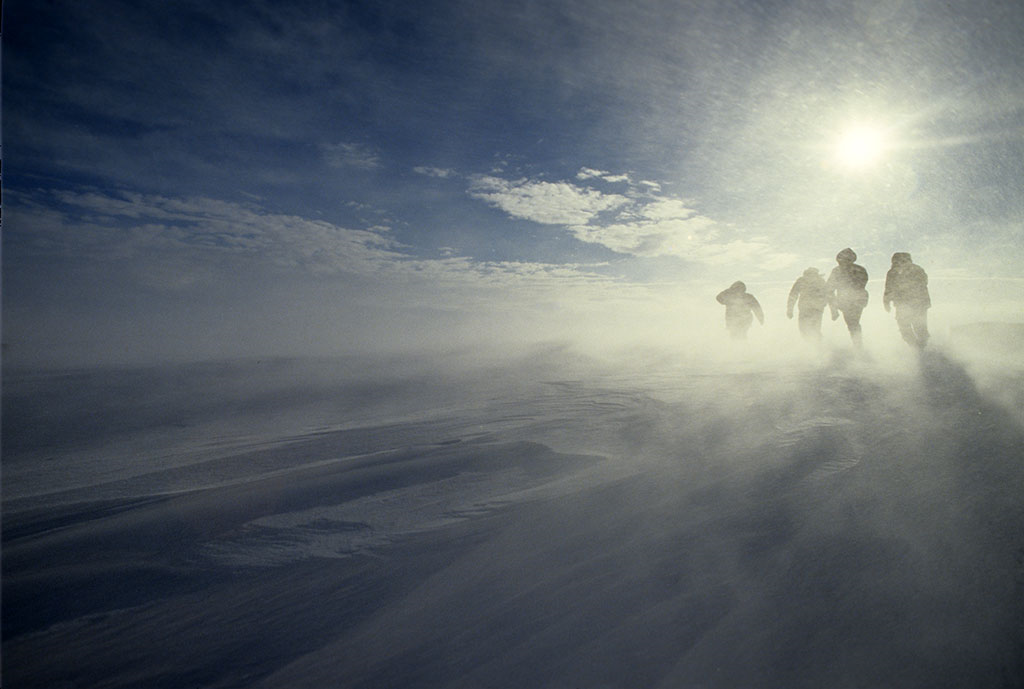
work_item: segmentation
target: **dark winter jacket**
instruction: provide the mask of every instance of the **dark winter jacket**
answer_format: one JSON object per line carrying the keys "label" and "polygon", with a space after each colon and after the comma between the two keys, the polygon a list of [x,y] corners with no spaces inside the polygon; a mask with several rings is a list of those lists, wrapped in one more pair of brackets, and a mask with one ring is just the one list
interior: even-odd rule
{"label": "dark winter jacket", "polygon": [[823,310],[828,300],[827,283],[815,269],[808,269],[796,281],[792,287],[788,297],[787,306],[787,313],[792,313],[794,305],[798,304],[801,311],[810,310]]}
{"label": "dark winter jacket", "polygon": [[845,249],[836,256],[839,263],[832,271],[827,283],[827,293],[830,306],[834,309],[846,310],[852,307],[863,308],[868,302],[868,293],[865,288],[868,278],[867,272],[862,266],[855,264],[856,254],[850,249]]}
{"label": "dark winter jacket", "polygon": [[719,293],[716,298],[718,302],[726,306],[726,323],[739,323],[752,321],[752,315],[757,317],[758,321],[763,324],[764,320],[763,310],[757,299],[752,295],[746,292],[744,283],[736,282],[729,288]]}
{"label": "dark winter jacket", "polygon": [[890,304],[894,303],[898,306],[908,306],[916,308],[930,308],[931,302],[928,287],[928,276],[922,268],[911,261],[910,253],[894,253],[891,269],[887,272],[883,300],[883,305],[888,309]]}

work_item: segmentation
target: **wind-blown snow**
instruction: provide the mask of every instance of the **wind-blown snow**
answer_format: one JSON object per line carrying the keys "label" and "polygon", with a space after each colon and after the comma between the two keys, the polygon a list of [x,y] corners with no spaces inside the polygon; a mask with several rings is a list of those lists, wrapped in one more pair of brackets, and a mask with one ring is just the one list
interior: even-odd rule
{"label": "wind-blown snow", "polygon": [[292,361],[54,372],[7,371],[4,391],[3,670],[10,687],[568,687],[1021,686],[1024,676],[1024,459],[1019,369],[993,370],[955,350],[862,359],[840,352],[759,365],[748,352],[700,365],[647,358],[613,366],[554,349],[499,363]]}

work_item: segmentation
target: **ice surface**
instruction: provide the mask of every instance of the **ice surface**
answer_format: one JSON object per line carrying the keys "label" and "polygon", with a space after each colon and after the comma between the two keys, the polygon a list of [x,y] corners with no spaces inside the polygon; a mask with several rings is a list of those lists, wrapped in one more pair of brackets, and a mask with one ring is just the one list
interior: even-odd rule
{"label": "ice surface", "polygon": [[555,349],[505,361],[275,361],[142,369],[4,373],[3,667],[7,687],[569,687],[1020,686],[1024,679],[1024,456],[1019,369],[993,369],[953,351],[855,357],[846,352],[758,363],[748,353],[701,362],[645,358],[597,362]]}

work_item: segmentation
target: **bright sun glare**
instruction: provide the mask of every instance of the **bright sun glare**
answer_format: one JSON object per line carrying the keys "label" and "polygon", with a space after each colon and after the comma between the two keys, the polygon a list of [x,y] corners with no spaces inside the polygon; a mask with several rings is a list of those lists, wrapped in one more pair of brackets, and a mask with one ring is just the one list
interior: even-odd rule
{"label": "bright sun glare", "polygon": [[841,136],[838,143],[836,154],[840,163],[849,168],[863,168],[875,162],[880,158],[886,147],[883,135],[880,130],[867,126],[858,126],[846,130]]}

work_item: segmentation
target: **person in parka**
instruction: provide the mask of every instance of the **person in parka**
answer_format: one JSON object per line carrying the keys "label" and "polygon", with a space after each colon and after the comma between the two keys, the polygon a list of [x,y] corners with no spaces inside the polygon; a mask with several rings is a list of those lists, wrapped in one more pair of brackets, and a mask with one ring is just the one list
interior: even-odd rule
{"label": "person in parka", "polygon": [[910,254],[905,252],[897,252],[892,255],[892,265],[886,276],[883,305],[887,313],[894,303],[896,307],[895,318],[902,336],[907,343],[923,350],[929,338],[927,323],[927,311],[931,304],[928,288],[928,278],[926,272],[919,266],[913,263]]}
{"label": "person in parka", "polygon": [[828,301],[827,285],[825,280],[816,268],[810,267],[804,271],[802,276],[796,280],[792,287],[787,300],[787,318],[793,319],[794,305],[798,306],[799,312],[798,322],[800,332],[805,339],[817,341],[821,339],[821,324],[824,309]]}
{"label": "person in parka", "polygon": [[717,295],[716,300],[726,307],[725,319],[727,329],[733,339],[745,339],[755,316],[763,326],[764,320],[763,310],[757,299],[752,295],[746,292],[745,284],[741,281],[737,281]]}
{"label": "person in parka", "polygon": [[836,259],[838,264],[832,271],[828,279],[826,289],[827,297],[833,322],[837,319],[841,310],[854,345],[860,347],[862,343],[862,332],[860,321],[863,310],[868,302],[869,296],[865,287],[868,280],[867,270],[855,263],[856,253],[850,248],[845,248],[837,254]]}

